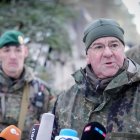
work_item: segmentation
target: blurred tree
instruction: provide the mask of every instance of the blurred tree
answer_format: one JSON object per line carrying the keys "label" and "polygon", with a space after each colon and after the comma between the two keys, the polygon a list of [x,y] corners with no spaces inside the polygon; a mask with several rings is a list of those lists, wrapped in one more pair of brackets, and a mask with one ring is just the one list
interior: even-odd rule
{"label": "blurred tree", "polygon": [[[70,39],[69,38],[66,26],[65,26],[68,21],[72,18],[74,17],[75,13],[71,10],[72,8],[68,6],[60,4],[58,0],[0,0],[0,34],[4,32],[9,29],[16,29],[22,31],[25,35],[31,39],[31,42],[41,44],[40,48],[34,48],[34,50],[36,49],[36,51],[40,51],[37,56],[36,60],[32,59],[34,52],[33,52],[27,60],[26,63],[32,67],[33,67],[35,71],[41,71],[43,76],[45,74],[47,75],[46,65],[47,59],[51,59],[50,54],[54,51],[55,51],[60,55],[63,53],[71,53]],[[42,56],[42,52],[44,47],[47,47],[48,51],[44,52],[47,54],[43,54],[46,60],[44,61],[44,65],[39,65],[38,61],[40,56],[41,58]]]}
{"label": "blurred tree", "polygon": [[9,29],[17,29],[22,31],[28,36],[35,42],[48,44],[50,46],[54,49],[60,51],[66,51],[70,52],[70,45],[66,29],[64,27],[64,23],[73,16],[71,11],[69,7],[61,5],[60,5],[58,0],[8,0],[1,0],[0,3],[0,31],[1,33],[6,30]]}

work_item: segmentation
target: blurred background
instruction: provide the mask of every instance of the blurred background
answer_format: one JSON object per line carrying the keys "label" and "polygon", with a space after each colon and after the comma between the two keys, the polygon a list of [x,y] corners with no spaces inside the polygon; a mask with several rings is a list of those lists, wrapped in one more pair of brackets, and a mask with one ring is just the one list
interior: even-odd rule
{"label": "blurred background", "polygon": [[84,45],[82,41],[83,33],[84,29],[88,23],[95,19],[100,18],[112,18],[118,21],[125,31],[126,50],[135,46],[139,46],[140,42],[140,19],[140,1],[136,0],[0,0],[0,34],[9,29],[16,29],[22,31],[25,35],[25,41],[28,47],[30,52],[29,57],[26,62],[26,64],[32,67],[37,75],[47,82],[48,86],[60,92],[69,88],[74,82],[71,74],[80,68],[85,66],[86,62],[85,55],[85,49]]}

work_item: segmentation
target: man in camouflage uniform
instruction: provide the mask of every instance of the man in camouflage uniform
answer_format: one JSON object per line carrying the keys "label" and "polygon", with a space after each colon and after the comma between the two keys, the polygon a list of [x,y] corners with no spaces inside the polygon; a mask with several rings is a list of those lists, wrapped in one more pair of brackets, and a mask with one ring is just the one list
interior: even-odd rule
{"label": "man in camouflage uniform", "polygon": [[101,19],[103,18],[97,20],[92,23],[85,29],[83,41],[84,41],[86,48],[87,61],[87,65],[83,70],[82,68],[74,73],[73,76],[75,80],[75,84],[65,93],[60,95],[54,107],[54,113],[56,116],[54,128],[54,133],[57,134],[61,128],[71,128],[77,130],[80,137],[84,127],[87,123],[96,121],[102,124],[106,128],[107,132],[106,139],[118,140],[135,139],[140,139],[140,66],[133,61],[126,58],[124,52],[124,31],[117,22],[111,19]]}
{"label": "man in camouflage uniform", "polygon": [[21,129],[22,130],[23,129],[22,135],[24,140],[29,139],[29,133],[34,123],[38,123],[40,118],[40,115],[45,112],[49,111],[50,103],[51,105],[51,100],[53,96],[48,92],[48,89],[46,83],[40,79],[36,77],[35,76],[32,70],[24,64],[25,60],[28,55],[28,50],[24,43],[24,37],[22,33],[18,31],[12,30],[5,32],[0,38],[0,130],[4,129],[6,127],[11,124],[15,125]]}

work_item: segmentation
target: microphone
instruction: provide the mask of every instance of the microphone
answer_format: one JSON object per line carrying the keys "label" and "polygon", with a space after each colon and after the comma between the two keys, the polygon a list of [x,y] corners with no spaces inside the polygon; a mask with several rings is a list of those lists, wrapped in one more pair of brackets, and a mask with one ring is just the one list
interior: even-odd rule
{"label": "microphone", "polygon": [[101,124],[97,122],[90,122],[92,123],[88,123],[84,128],[82,134],[81,140],[104,140],[106,136],[106,131],[105,127]]}
{"label": "microphone", "polygon": [[79,140],[79,138],[77,136],[78,134],[76,130],[70,129],[61,129],[60,134],[59,132],[59,136],[57,136],[56,135],[55,140]]}
{"label": "microphone", "polygon": [[21,130],[15,126],[13,125],[11,125],[7,127],[3,130],[2,131],[0,134],[0,140],[20,140],[21,138]]}
{"label": "microphone", "polygon": [[41,118],[41,120],[38,132],[36,140],[51,140],[52,131],[53,131],[54,116],[53,114],[49,113],[44,113]]}
{"label": "microphone", "polygon": [[39,128],[40,124],[34,124],[31,130],[29,137],[30,140],[36,140],[37,135]]}

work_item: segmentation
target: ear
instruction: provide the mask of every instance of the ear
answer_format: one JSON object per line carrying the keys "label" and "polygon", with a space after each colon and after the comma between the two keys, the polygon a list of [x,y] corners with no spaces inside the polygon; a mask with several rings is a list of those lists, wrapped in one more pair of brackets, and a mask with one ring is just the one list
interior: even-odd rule
{"label": "ear", "polygon": [[90,64],[90,61],[88,53],[86,56],[86,60],[87,64]]}
{"label": "ear", "polygon": [[29,57],[28,56],[29,51],[27,46],[25,46],[24,50],[25,48],[25,58]]}
{"label": "ear", "polygon": [[0,62],[2,60],[1,49],[0,50]]}

